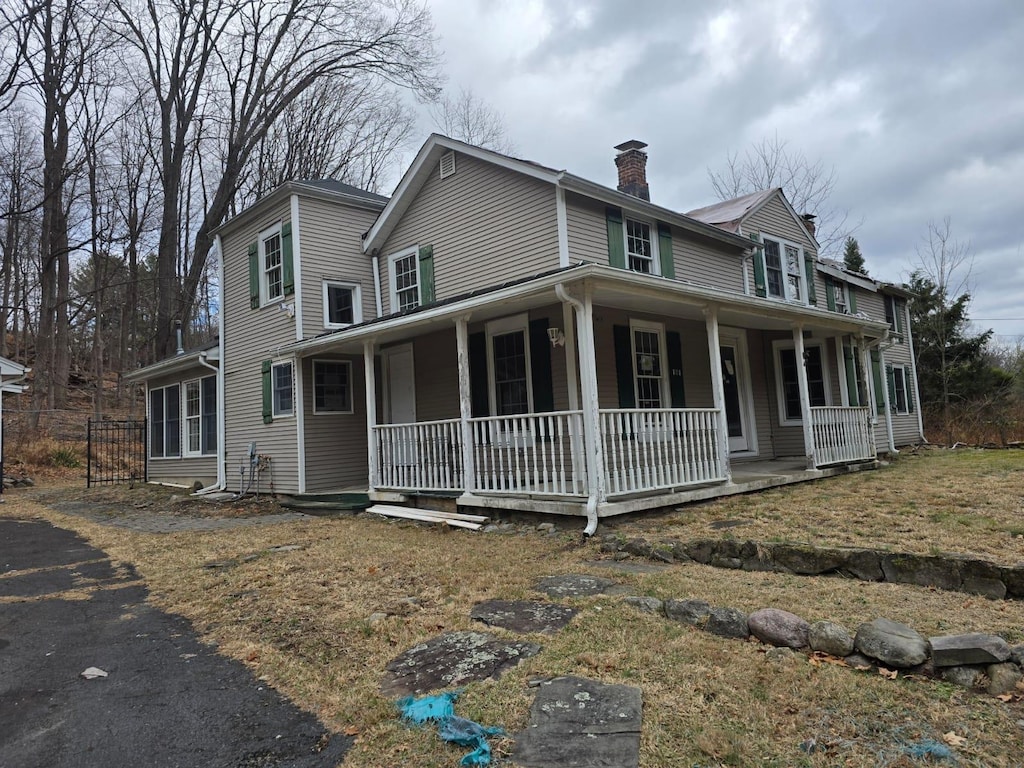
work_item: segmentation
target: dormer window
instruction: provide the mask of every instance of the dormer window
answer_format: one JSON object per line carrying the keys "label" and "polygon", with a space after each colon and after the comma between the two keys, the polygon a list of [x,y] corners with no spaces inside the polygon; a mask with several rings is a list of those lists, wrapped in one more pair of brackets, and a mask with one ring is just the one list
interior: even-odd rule
{"label": "dormer window", "polygon": [[655,248],[651,225],[645,222],[626,217],[625,224],[626,251],[629,269],[638,272],[648,274],[656,273],[655,266]]}
{"label": "dormer window", "polygon": [[776,238],[763,235],[759,238],[763,245],[755,260],[755,279],[758,295],[808,304],[808,292],[804,251],[799,245]]}

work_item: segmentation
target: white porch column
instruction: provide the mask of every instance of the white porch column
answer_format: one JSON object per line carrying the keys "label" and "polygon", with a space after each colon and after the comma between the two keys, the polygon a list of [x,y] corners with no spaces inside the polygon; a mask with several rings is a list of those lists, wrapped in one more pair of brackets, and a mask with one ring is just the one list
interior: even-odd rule
{"label": "white porch column", "polygon": [[606,476],[604,464],[602,437],[600,426],[597,372],[593,319],[593,307],[590,287],[586,286],[582,303],[582,311],[576,310],[576,327],[579,347],[580,375],[584,432],[584,441],[589,490],[591,495],[595,495],[599,504],[607,499]]}
{"label": "white porch column", "polygon": [[718,431],[719,435],[716,446],[721,469],[728,483],[732,483],[729,455],[728,419],[726,409],[721,357],[719,326],[716,306],[710,305],[703,310],[705,317],[708,342],[712,390],[714,407],[718,410]]}
{"label": "white porch column", "polygon": [[805,452],[808,464],[808,469],[816,469],[816,461],[810,400],[806,369],[805,350],[802,325],[793,325],[794,348],[801,408],[802,419],[805,447]]}
{"label": "white porch column", "polygon": [[373,339],[369,339],[364,342],[363,356],[364,364],[366,420],[367,428],[368,489],[371,493],[376,490],[379,483],[377,448],[375,429],[377,421],[376,406],[376,388],[374,358],[374,350],[375,344]]}
{"label": "white porch column", "polygon": [[456,329],[460,414],[460,426],[462,442],[462,453],[463,475],[462,482],[464,494],[471,495],[475,488],[475,471],[472,426],[470,422],[471,416],[471,386],[469,366],[468,337],[468,328],[469,314],[456,318]]}
{"label": "white porch column", "polygon": [[573,319],[573,310],[571,305],[563,302],[563,325],[565,341],[563,349],[565,356],[568,405],[569,410],[579,410],[578,373],[576,353],[577,347]]}

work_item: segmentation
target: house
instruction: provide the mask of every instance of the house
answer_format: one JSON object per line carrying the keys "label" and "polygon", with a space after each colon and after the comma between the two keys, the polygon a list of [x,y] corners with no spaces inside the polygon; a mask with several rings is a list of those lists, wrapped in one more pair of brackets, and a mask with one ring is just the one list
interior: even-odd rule
{"label": "house", "polygon": [[[14,361],[4,357],[0,357],[0,481],[4,475],[4,451],[3,428],[3,394],[22,394],[28,386],[21,382],[31,370]],[[0,482],[0,495],[3,493],[3,484]]]}
{"label": "house", "polygon": [[131,374],[147,386],[152,480],[194,480],[225,488],[233,469],[243,476],[258,456],[278,493],[313,493],[357,489],[379,500],[425,503],[435,494],[454,497],[459,505],[586,515],[591,533],[599,517],[872,467],[878,451],[921,440],[906,293],[818,258],[812,220],[798,215],[778,188],[683,214],[650,202],[644,143],[633,141],[617,146],[618,187],[605,187],[570,173],[433,135],[423,145],[390,200],[332,181],[289,182],[220,227],[216,234],[222,306],[218,349],[183,354]]}

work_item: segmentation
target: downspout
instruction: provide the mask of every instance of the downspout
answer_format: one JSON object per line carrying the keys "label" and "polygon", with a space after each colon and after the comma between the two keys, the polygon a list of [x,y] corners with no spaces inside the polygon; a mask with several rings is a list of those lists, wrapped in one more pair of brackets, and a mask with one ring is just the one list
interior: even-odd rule
{"label": "downspout", "polygon": [[226,486],[226,482],[223,451],[223,421],[221,368],[208,363],[208,354],[205,350],[199,353],[198,363],[202,366],[215,371],[217,377],[218,417],[217,473],[217,479],[214,484],[196,491],[191,495],[202,495],[213,492],[222,491]]}
{"label": "downspout", "polygon": [[[918,379],[916,356],[912,334],[909,319],[909,311],[907,315],[904,319],[906,323],[906,334],[910,355],[911,367],[913,374],[914,397],[916,398],[917,406],[917,419],[920,439],[924,445],[928,443],[923,430],[923,405],[921,400]],[[905,304],[905,307],[909,308],[909,306]]]}
{"label": "downspout", "polygon": [[[596,460],[596,454],[592,456],[590,451],[586,451],[586,460],[589,483],[589,493],[586,505],[586,512],[587,524],[583,532],[584,537],[592,537],[598,528],[598,506],[600,498],[598,479],[600,469]],[[561,282],[554,286],[556,295],[564,303],[572,306],[576,314],[577,321],[584,316],[585,308],[582,302],[568,294]],[[591,377],[587,375],[594,372],[581,370],[581,382],[583,386],[584,400],[584,425],[593,420],[591,415],[590,419],[586,414],[591,413],[591,405],[589,395],[593,395]],[[592,424],[592,434],[596,434],[597,424]],[[584,429],[584,446],[586,450],[586,429]],[[581,334],[577,334],[577,349],[579,340]],[[581,360],[581,369],[584,367]]]}
{"label": "downspout", "polygon": [[382,317],[382,303],[381,282],[379,268],[379,258],[377,250],[374,250],[372,256],[373,284],[374,283],[375,298],[376,318]]}

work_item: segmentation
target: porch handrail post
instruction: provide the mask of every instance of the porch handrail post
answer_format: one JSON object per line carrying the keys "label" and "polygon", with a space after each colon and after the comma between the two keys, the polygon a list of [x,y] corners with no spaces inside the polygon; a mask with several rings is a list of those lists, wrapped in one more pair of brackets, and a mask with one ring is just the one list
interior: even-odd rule
{"label": "porch handrail post", "polygon": [[716,448],[721,471],[727,483],[732,483],[731,470],[729,455],[728,417],[726,411],[721,356],[719,327],[717,309],[716,305],[710,305],[703,310],[705,316],[708,342],[712,389],[714,406],[717,410],[718,436]]}
{"label": "porch handrail post", "polygon": [[374,339],[370,338],[364,342],[363,350],[367,436],[368,480],[368,490],[371,492],[375,491],[379,484],[377,448],[377,444],[375,431],[377,415],[376,410],[376,393],[374,343]]}
{"label": "porch handrail post", "polygon": [[577,342],[579,346],[580,376],[585,449],[589,491],[596,494],[598,502],[603,504],[607,499],[606,477],[599,414],[599,403],[597,383],[597,369],[593,317],[593,305],[590,285],[585,285],[581,311],[576,307]]}
{"label": "porch handrail post", "polygon": [[858,346],[861,356],[861,365],[865,383],[865,387],[868,392],[868,396],[866,405],[868,409],[868,421],[866,426],[868,442],[868,447],[872,454],[876,454],[876,448],[874,434],[874,426],[877,422],[877,410],[876,406],[877,396],[873,391],[874,385],[869,351],[863,334],[858,334]]}
{"label": "porch handrail post", "polygon": [[456,318],[456,333],[460,412],[460,426],[462,449],[462,465],[463,473],[462,482],[464,494],[471,494],[475,489],[475,465],[472,426],[470,421],[472,417],[468,343],[468,328],[469,314]]}
{"label": "porch handrail post", "polygon": [[796,323],[793,328],[794,349],[802,417],[805,451],[809,469],[817,469],[816,452],[812,420],[812,415],[806,369],[805,348],[803,337],[803,326]]}

